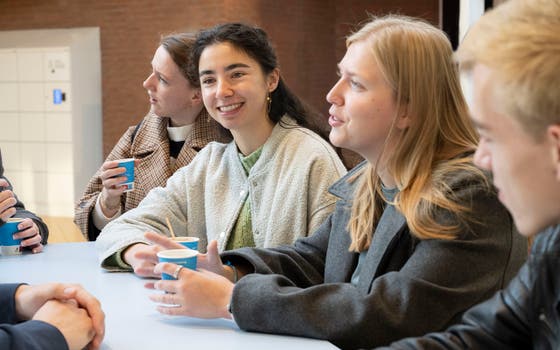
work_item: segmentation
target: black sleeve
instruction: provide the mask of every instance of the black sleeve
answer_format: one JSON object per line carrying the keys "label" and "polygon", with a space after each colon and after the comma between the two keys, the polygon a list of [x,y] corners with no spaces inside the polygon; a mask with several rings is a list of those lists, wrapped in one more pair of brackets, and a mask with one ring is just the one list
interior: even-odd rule
{"label": "black sleeve", "polygon": [[17,288],[20,284],[0,284],[0,323],[15,323],[15,302],[14,298],[15,292]]}
{"label": "black sleeve", "polygon": [[529,292],[527,282],[529,271],[528,265],[524,265],[519,274],[510,284],[507,289],[497,292],[493,298],[475,306],[466,312],[463,318],[462,323],[451,327],[444,332],[428,334],[422,337],[405,339],[391,344],[387,349],[527,349],[532,348],[529,322],[527,313],[529,300]]}
{"label": "black sleeve", "polygon": [[[48,239],[49,231],[47,226],[40,217],[29,211],[25,209],[24,205],[18,198],[14,193],[17,202],[14,208],[16,209],[16,213],[13,217],[20,218],[31,218],[38,227],[40,236],[42,237],[42,244],[46,246]],[[6,180],[9,184],[8,188],[0,189],[3,190],[13,190],[12,186],[10,182],[4,175],[4,169],[2,163],[1,152],[0,154],[0,177]],[[0,219],[0,225],[4,224]]]}
{"label": "black sleeve", "polygon": [[0,349],[13,350],[33,350],[37,349],[46,350],[50,349],[63,350],[69,348],[62,334],[56,327],[44,322],[31,320],[16,325],[0,324]]}
{"label": "black sleeve", "polygon": [[0,284],[0,349],[12,350],[21,349],[29,350],[40,349],[44,350],[53,349],[69,349],[66,341],[60,331],[50,324],[40,321],[29,321],[16,324],[15,301],[14,297],[19,284]]}

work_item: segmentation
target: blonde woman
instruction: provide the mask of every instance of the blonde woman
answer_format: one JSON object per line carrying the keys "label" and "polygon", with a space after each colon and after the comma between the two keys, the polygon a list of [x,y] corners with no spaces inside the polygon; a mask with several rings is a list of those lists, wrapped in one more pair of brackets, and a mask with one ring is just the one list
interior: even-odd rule
{"label": "blonde woman", "polygon": [[[297,241],[293,246],[270,249],[242,249],[223,253],[220,262],[214,242],[209,245],[208,253],[199,258],[199,272],[180,268],[177,281],[157,281],[153,287],[170,293],[155,293],[150,299],[172,306],[157,306],[161,313],[193,316],[233,318],[240,328],[245,330],[326,339],[343,348],[363,348],[386,344],[393,340],[442,328],[458,320],[464,310],[503,287],[523,262],[526,254],[526,242],[515,234],[511,218],[499,201],[487,178],[472,162],[477,136],[470,122],[452,58],[452,49],[444,33],[427,23],[406,17],[389,16],[374,19],[347,39],[347,52],[338,66],[340,77],[326,97],[330,104],[330,140],[334,145],[358,152],[367,160],[332,186],[330,191],[339,198],[335,211],[312,236]],[[155,272],[173,273],[178,267],[163,263],[156,266]]]}

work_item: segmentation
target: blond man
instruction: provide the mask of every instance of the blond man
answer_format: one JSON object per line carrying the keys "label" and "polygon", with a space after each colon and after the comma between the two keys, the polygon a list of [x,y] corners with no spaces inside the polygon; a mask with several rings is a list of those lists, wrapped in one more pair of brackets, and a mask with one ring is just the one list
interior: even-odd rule
{"label": "blond man", "polygon": [[474,93],[473,97],[472,118],[480,133],[480,142],[475,158],[476,164],[493,172],[500,199],[510,211],[520,232],[527,237],[535,237],[530,258],[507,288],[499,292],[491,299],[470,309],[464,316],[461,324],[452,327],[442,333],[429,334],[422,338],[409,338],[390,346],[399,349],[444,349],[448,348],[491,349],[560,349],[560,91],[558,84],[560,73],[560,0],[510,0],[487,14],[475,25],[459,48],[457,56],[463,70],[472,75]]}

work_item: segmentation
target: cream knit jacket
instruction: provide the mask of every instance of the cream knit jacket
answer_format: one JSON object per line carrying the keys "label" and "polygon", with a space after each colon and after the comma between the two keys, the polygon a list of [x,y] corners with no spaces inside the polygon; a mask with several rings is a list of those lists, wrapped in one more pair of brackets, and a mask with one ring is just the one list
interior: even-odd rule
{"label": "cream knit jacket", "polygon": [[271,247],[293,243],[296,239],[311,234],[334,209],[336,198],[327,192],[330,185],[347,172],[333,148],[316,134],[308,129],[297,126],[291,118],[285,116],[275,127],[263,147],[262,153],[247,177],[240,161],[236,144],[232,142],[225,144],[213,142],[200,151],[190,164],[176,171],[164,187],[154,188],[139,205],[106,226],[96,241],[96,246],[102,266],[109,269],[120,269],[102,264],[108,257],[135,243],[147,242],[142,235],[149,230],[170,236],[165,219],[169,219],[176,235],[200,237],[199,251],[205,252],[208,241],[217,239],[220,252],[224,249],[246,197],[251,196],[251,212],[255,247]]}

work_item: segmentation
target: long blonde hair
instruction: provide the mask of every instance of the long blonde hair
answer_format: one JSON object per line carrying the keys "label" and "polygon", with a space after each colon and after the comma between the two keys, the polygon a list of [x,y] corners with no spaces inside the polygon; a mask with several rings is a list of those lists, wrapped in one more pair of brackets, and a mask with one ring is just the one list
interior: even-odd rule
{"label": "long blonde hair", "polygon": [[[450,43],[442,31],[423,21],[404,16],[391,15],[378,18],[373,18],[358,31],[347,38],[347,47],[356,42],[368,41],[372,54],[389,84],[395,92],[396,105],[404,107],[411,120],[411,125],[396,137],[395,144],[387,158],[385,166],[396,182],[399,192],[392,203],[405,217],[412,234],[421,239],[441,238],[454,239],[459,229],[459,223],[442,223],[435,219],[435,210],[440,209],[450,211],[460,220],[470,209],[455,201],[446,177],[453,171],[464,170],[484,176],[472,163],[471,153],[475,150],[478,138],[468,116],[467,106],[463,97]],[[348,227],[352,240],[350,251],[362,251],[369,248],[375,227],[383,211],[385,199],[381,191],[381,182],[377,172],[377,164],[369,164],[350,181],[358,181]],[[387,139],[395,129],[394,124]]]}

